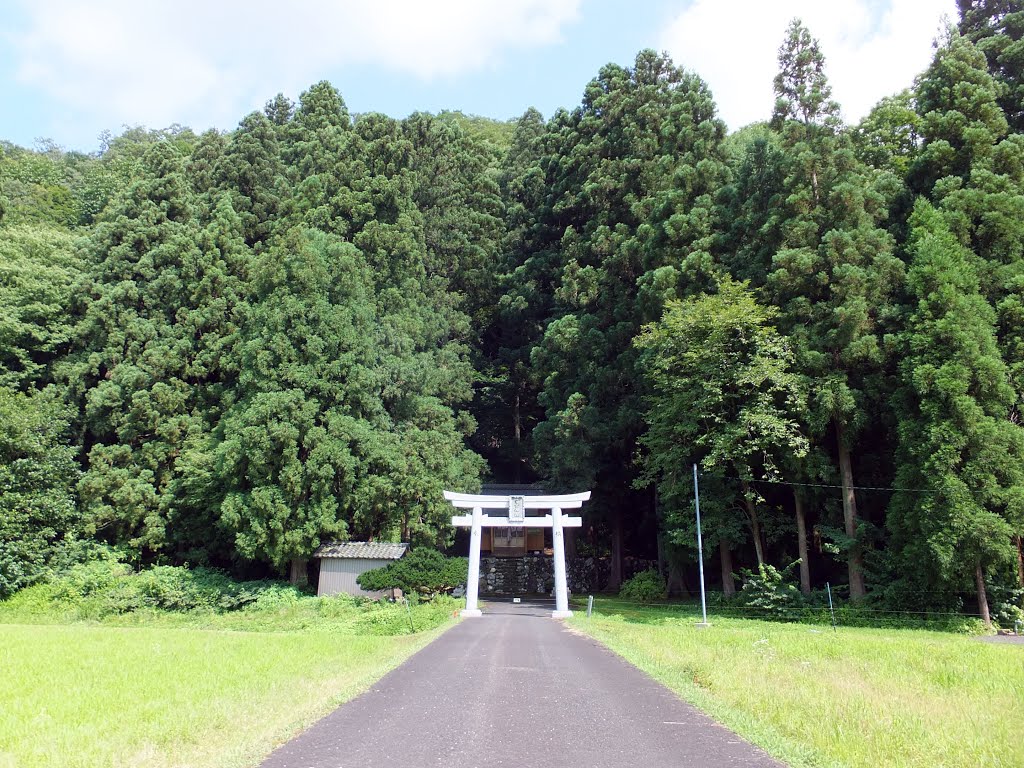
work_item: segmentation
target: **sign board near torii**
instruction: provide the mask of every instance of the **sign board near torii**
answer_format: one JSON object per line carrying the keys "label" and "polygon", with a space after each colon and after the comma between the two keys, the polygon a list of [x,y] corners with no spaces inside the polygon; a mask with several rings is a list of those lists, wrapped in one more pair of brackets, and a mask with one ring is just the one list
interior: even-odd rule
{"label": "sign board near torii", "polygon": [[[555,618],[564,618],[573,615],[569,609],[563,534],[563,527],[582,527],[582,518],[562,516],[562,509],[579,509],[590,497],[590,492],[566,495],[524,496],[507,496],[462,494],[445,491],[443,496],[457,508],[472,509],[472,514],[452,516],[452,526],[471,528],[471,535],[466,594],[466,607],[462,612],[462,616],[481,616],[478,602],[481,531],[483,527],[511,527],[552,528],[552,539],[556,606],[551,615]],[[525,510],[550,510],[550,514],[542,516],[527,516]],[[484,509],[504,511],[504,515],[483,515]]]}

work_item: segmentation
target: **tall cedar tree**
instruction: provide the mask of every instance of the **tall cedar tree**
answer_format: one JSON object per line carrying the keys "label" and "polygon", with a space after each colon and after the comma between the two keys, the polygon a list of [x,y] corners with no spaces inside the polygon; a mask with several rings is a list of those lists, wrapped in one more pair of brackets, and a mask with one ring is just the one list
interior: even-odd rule
{"label": "tall cedar tree", "polygon": [[614,551],[611,587],[618,585],[624,509],[653,512],[653,500],[628,491],[637,472],[633,461],[643,422],[633,339],[644,321],[658,318],[662,302],[685,291],[685,280],[709,280],[710,267],[703,240],[710,234],[713,189],[725,170],[718,151],[724,133],[707,86],[698,77],[672,65],[668,59],[646,50],[639,55],[632,70],[609,65],[587,86],[582,107],[553,121],[559,145],[546,161],[549,194],[541,219],[559,241],[544,247],[542,254],[556,252],[554,315],[530,361],[544,375],[540,401],[547,415],[534,432],[544,468],[558,487],[595,487],[596,506],[610,515]]}
{"label": "tall cedar tree", "polygon": [[267,157],[261,165],[298,179],[295,195],[281,204],[288,214],[272,222],[255,222],[270,227],[254,265],[250,298],[235,348],[239,377],[234,402],[217,425],[210,443],[190,456],[197,471],[190,490],[219,507],[221,528],[232,536],[239,557],[280,565],[306,557],[321,541],[353,535],[370,539],[392,537],[443,544],[449,535],[441,489],[474,484],[480,461],[462,443],[473,422],[456,410],[468,397],[472,375],[464,343],[468,324],[444,274],[429,274],[423,215],[411,197],[417,181],[410,163],[415,145],[400,123],[378,115],[365,115],[353,125],[338,92],[324,82],[305,92],[289,121],[279,124],[290,111],[282,103],[269,110],[283,160]]}
{"label": "tall cedar tree", "polygon": [[1014,133],[1024,133],[1024,8],[1015,0],[958,0],[960,15],[959,31],[984,53],[989,70],[1000,86],[999,103]]}
{"label": "tall cedar tree", "polygon": [[551,306],[550,272],[544,259],[533,247],[534,222],[545,194],[544,175],[540,162],[546,127],[542,114],[531,108],[515,123],[510,144],[501,165],[498,183],[504,207],[504,225],[496,266],[498,295],[494,307],[481,331],[480,346],[481,359],[480,380],[475,392],[474,411],[480,428],[473,438],[473,448],[487,460],[495,479],[507,482],[522,483],[534,480],[532,432],[544,415],[537,402],[538,383],[529,362],[530,351],[541,337]]}
{"label": "tall cedar tree", "polygon": [[235,330],[247,256],[241,237],[242,225],[227,199],[221,202],[218,215],[205,225],[194,216],[193,198],[183,173],[183,157],[170,143],[158,143],[143,158],[144,175],[105,211],[86,244],[84,254],[89,264],[77,298],[83,315],[75,330],[76,349],[65,371],[71,393],[82,405],[88,464],[79,488],[88,524],[100,537],[133,547],[139,554],[197,551],[199,559],[223,547],[210,529],[196,530],[188,520],[178,519],[179,458],[188,441],[212,428],[233,372],[225,353]]}
{"label": "tall cedar tree", "polygon": [[[809,427],[820,438],[831,432],[836,448],[843,500],[843,512],[851,597],[857,601],[865,596],[863,553],[854,478],[855,449],[858,429],[868,420],[870,394],[887,361],[882,339],[886,322],[894,318],[892,296],[902,279],[902,263],[893,256],[892,237],[878,225],[888,213],[884,198],[871,186],[869,170],[857,162],[847,136],[838,130],[838,107],[832,99],[824,75],[824,60],[817,43],[798,20],[794,20],[779,54],[780,72],[775,81],[777,100],[774,123],[780,134],[785,212],[780,228],[769,230],[779,243],[766,270],[765,297],[781,309],[780,326],[792,339],[801,372],[810,379]],[[760,230],[748,235],[758,240]]]}
{"label": "tall cedar tree", "polygon": [[889,510],[889,524],[899,565],[896,600],[950,608],[948,601],[973,579],[980,613],[987,624],[990,620],[984,573],[990,568],[1007,565],[1012,559],[1010,515],[1018,514],[1024,491],[1024,429],[1005,418],[1015,399],[996,341],[995,314],[981,293],[970,253],[957,242],[939,212],[923,199],[917,205],[911,221],[909,288],[916,301],[903,334],[900,374],[903,387],[899,425],[898,486],[922,491],[897,494]]}
{"label": "tall cedar tree", "polygon": [[[1006,120],[999,106],[1000,84],[989,74],[981,49],[952,30],[918,85],[918,105],[923,125],[924,147],[913,169],[912,180],[943,211],[946,221],[961,244],[969,249],[982,294],[998,312],[998,341],[1004,360],[1008,365],[1017,400],[1007,415],[1010,420],[1018,423],[1024,410],[1024,134],[1008,133]],[[1018,552],[1018,581],[1024,587],[1024,520],[1013,518]]]}

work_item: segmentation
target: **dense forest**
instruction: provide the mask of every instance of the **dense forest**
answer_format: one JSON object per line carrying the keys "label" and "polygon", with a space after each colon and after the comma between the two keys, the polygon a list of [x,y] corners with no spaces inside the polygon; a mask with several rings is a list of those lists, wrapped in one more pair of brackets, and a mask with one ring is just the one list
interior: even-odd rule
{"label": "dense forest", "polygon": [[952,610],[1017,616],[1024,589],[1024,14],[1011,0],[960,0],[961,18],[940,36],[932,63],[906,91],[884,99],[857,125],[843,124],[825,74],[825,55],[809,30],[794,20],[779,50],[775,110],[764,121],[727,133],[705,81],[652,51],[600,69],[576,108],[502,122],[460,114],[351,115],[337,89],[321,81],[292,102],[279,94],[229,133],[134,129],[105,137],[96,154],[0,145],[0,599],[39,578],[52,564],[87,557],[92,541],[117,546],[131,561],[220,566],[241,573],[283,569],[333,538],[401,540],[444,548],[452,542],[443,488],[473,492],[481,482],[539,482],[552,491],[594,490],[581,549],[610,554],[615,589],[624,552],[658,560],[672,589],[683,589],[696,560],[692,463],[700,465],[705,544],[717,587],[729,596],[739,567],[798,565],[802,591],[840,582],[851,601],[873,601],[895,610]]}

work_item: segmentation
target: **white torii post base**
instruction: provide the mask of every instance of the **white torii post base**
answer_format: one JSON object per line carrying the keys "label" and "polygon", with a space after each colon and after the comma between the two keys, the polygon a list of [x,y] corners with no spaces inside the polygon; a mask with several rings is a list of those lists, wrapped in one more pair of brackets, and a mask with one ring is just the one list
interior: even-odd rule
{"label": "white torii post base", "polygon": [[[457,508],[472,508],[472,515],[452,516],[452,526],[471,528],[471,534],[466,593],[466,607],[460,614],[464,617],[478,617],[482,615],[478,607],[480,549],[483,527],[552,527],[553,560],[556,604],[551,618],[561,619],[574,615],[569,609],[563,531],[564,527],[582,527],[582,520],[578,517],[563,517],[562,510],[568,508],[580,508],[590,497],[589,491],[580,494],[549,496],[500,496],[460,494],[445,491],[444,496]],[[549,509],[551,514],[543,516],[525,516],[525,509]],[[501,517],[482,514],[483,509],[507,510],[506,515]]]}
{"label": "white torii post base", "polygon": [[573,616],[572,611],[568,607],[566,566],[565,562],[563,528],[563,519],[560,508],[555,507],[551,509],[552,529],[556,607],[552,614],[552,618],[567,618]]}
{"label": "white torii post base", "polygon": [[471,537],[467,578],[466,601],[466,608],[461,611],[461,617],[478,617],[482,615],[478,607],[478,592],[481,536],[482,532],[482,510],[479,506],[472,509],[471,524]]}

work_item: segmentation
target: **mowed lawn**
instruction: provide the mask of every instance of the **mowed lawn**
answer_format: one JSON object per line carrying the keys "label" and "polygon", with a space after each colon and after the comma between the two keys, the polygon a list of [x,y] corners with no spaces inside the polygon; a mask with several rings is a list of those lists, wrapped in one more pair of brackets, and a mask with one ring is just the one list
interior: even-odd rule
{"label": "mowed lawn", "polygon": [[372,636],[319,632],[240,632],[178,628],[0,624],[0,768],[84,767],[249,766],[287,738],[346,699],[351,698],[438,634],[439,630],[404,636]]}
{"label": "mowed lawn", "polygon": [[697,629],[694,616],[662,607],[628,608],[613,601],[600,601],[591,620],[579,611],[570,625],[599,640],[697,706],[776,757],[796,766],[920,767],[1007,768],[1024,766],[1024,646],[988,644],[971,637],[915,630],[839,628],[838,633],[827,627],[711,617],[711,628]]}

